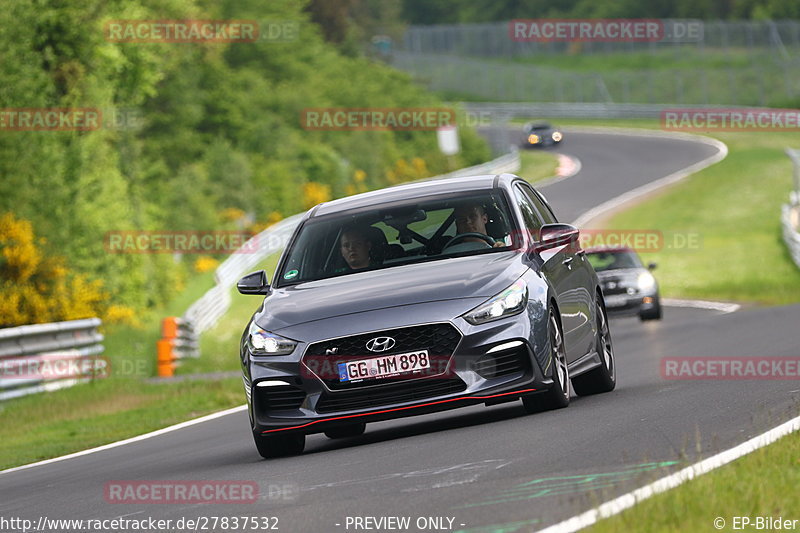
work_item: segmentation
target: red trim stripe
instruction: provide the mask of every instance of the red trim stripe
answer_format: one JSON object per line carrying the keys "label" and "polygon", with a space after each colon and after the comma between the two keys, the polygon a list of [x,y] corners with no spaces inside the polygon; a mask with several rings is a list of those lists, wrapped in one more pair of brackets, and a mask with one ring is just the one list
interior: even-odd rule
{"label": "red trim stripe", "polygon": [[429,406],[457,401],[475,399],[488,399],[537,391],[534,389],[523,389],[521,390],[486,396],[467,396],[442,400],[427,403],[382,410],[373,412],[348,415],[312,421],[301,425],[262,431],[263,434],[289,430],[293,430],[303,428],[317,423],[350,418],[374,415],[424,407]]}

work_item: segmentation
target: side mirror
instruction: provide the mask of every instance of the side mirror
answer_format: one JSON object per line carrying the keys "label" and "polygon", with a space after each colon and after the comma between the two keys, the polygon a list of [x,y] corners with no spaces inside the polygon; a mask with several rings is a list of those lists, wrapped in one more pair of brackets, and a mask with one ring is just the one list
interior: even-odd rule
{"label": "side mirror", "polygon": [[263,270],[259,270],[259,271],[251,273],[241,278],[237,284],[237,289],[241,294],[258,295],[264,295],[268,293],[270,289],[266,272]]}
{"label": "side mirror", "polygon": [[657,267],[657,263],[653,262],[652,262],[647,265],[648,270],[650,270],[651,271],[656,269]]}
{"label": "side mirror", "polygon": [[576,243],[580,234],[578,228],[568,224],[558,223],[553,224],[547,224],[541,227],[539,240],[535,244],[535,248],[540,251]]}

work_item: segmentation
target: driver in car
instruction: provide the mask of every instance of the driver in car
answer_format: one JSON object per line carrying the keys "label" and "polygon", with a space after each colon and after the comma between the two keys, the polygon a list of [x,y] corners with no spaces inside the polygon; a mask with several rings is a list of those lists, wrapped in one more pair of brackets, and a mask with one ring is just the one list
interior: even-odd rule
{"label": "driver in car", "polygon": [[[467,204],[457,207],[454,211],[456,226],[456,235],[468,233],[479,233],[488,236],[486,225],[488,221],[488,216],[484,208],[479,204]],[[485,240],[477,237],[464,237],[463,242],[478,242],[489,245]],[[502,247],[506,246],[504,242],[500,241],[495,241],[492,247]]]}
{"label": "driver in car", "polygon": [[370,252],[372,247],[372,243],[368,237],[367,232],[364,228],[356,226],[352,226],[343,230],[340,240],[340,252],[350,270],[359,270],[371,266],[371,261]]}

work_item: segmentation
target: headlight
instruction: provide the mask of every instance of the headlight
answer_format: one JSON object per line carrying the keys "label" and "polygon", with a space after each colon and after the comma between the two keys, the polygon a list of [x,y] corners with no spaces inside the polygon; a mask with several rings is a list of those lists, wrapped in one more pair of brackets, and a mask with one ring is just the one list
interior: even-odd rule
{"label": "headlight", "polygon": [[535,134],[531,134],[530,136],[529,134],[528,140],[529,144],[537,144],[539,141],[539,136]]}
{"label": "headlight", "polygon": [[463,316],[467,321],[474,325],[482,324],[491,321],[520,313],[525,308],[528,297],[528,293],[527,286],[524,281],[520,279],[499,294],[470,311]]}
{"label": "headlight", "polygon": [[562,134],[559,132],[557,131],[552,133],[552,138],[555,142],[559,142],[562,138]]}
{"label": "headlight", "polygon": [[648,290],[654,287],[656,283],[656,281],[652,274],[648,272],[642,272],[638,277],[637,282],[638,288],[643,291]]}
{"label": "headlight", "polygon": [[258,326],[254,322],[249,326],[248,345],[251,353],[255,355],[287,355],[292,353],[297,345],[296,341],[279,336],[264,330]]}

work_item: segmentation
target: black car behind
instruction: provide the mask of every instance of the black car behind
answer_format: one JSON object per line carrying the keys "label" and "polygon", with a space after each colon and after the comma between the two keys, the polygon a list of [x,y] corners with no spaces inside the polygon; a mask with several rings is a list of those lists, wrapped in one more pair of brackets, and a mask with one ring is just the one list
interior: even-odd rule
{"label": "black car behind", "polygon": [[658,284],[651,272],[657,265],[651,262],[646,268],[636,252],[629,248],[621,247],[619,248],[594,248],[587,251],[587,256],[598,275],[603,289],[606,307],[611,314],[624,315],[638,315],[642,321],[662,319],[662,309]]}

